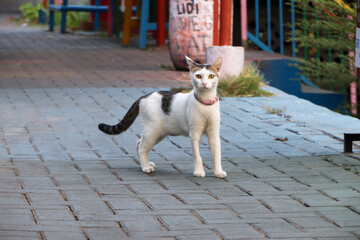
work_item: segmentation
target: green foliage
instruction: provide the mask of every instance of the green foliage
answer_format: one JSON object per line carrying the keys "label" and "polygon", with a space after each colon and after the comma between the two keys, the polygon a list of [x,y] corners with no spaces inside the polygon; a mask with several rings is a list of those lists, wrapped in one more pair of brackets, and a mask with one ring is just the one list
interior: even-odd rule
{"label": "green foliage", "polygon": [[272,94],[261,89],[261,85],[264,84],[264,77],[257,68],[258,67],[250,66],[246,68],[245,67],[242,73],[238,76],[230,76],[223,79],[219,81],[218,92],[219,96],[230,97],[252,97],[267,96],[271,96]]}
{"label": "green foliage", "polygon": [[80,27],[82,22],[88,22],[90,18],[90,13],[88,12],[68,12],[67,15],[67,26],[75,29]]}
{"label": "green foliage", "polygon": [[286,110],[286,108],[277,108],[266,106],[265,105],[264,109],[267,113],[272,114],[276,114],[278,115],[284,113]]}
{"label": "green foliage", "polygon": [[39,10],[44,10],[43,5],[40,3],[35,4],[37,5],[33,5],[33,3],[29,2],[27,3],[25,3],[20,6],[19,9],[22,15],[25,19],[26,20],[31,23],[37,23],[39,15]]}
{"label": "green foliage", "polygon": [[[264,83],[264,76],[260,72],[255,66],[250,66],[246,68],[245,67],[242,73],[238,76],[230,76],[220,80],[218,86],[218,93],[219,97],[251,97],[268,96],[272,96],[273,94],[261,89],[261,87]],[[171,91],[184,92],[190,92],[193,88],[172,88]]]}
{"label": "green foliage", "polygon": [[[19,8],[24,19],[30,23],[37,23],[38,19],[38,10],[42,10],[48,14],[48,10],[43,8],[43,4],[40,3],[40,2],[34,5],[30,2],[21,5]],[[68,27],[72,29],[77,29],[81,27],[81,23],[86,22],[88,22],[90,18],[90,13],[86,12],[81,12],[69,11],[71,12],[67,12],[67,19],[66,17],[67,27]],[[55,26],[59,26],[61,21],[61,13],[59,12],[55,12],[54,16],[54,20]]]}
{"label": "green foliage", "polygon": [[304,52],[304,58],[297,58],[298,64],[295,64],[305,76],[320,86],[343,86],[348,87],[351,82],[355,81],[354,70],[354,65],[349,63],[354,61],[354,57],[349,57],[349,52],[355,50],[355,39],[354,37],[356,25],[356,4],[352,4],[347,7],[339,5],[335,1],[321,0],[294,0],[295,8],[298,15],[297,21],[295,24],[295,37],[290,40],[296,42],[298,47],[305,51],[300,51],[300,55]]}

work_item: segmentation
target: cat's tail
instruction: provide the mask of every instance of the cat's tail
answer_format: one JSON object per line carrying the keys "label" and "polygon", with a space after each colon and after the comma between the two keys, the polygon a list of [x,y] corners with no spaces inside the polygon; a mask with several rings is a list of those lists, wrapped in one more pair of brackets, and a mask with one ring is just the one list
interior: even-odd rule
{"label": "cat's tail", "polygon": [[107,134],[112,135],[120,134],[128,129],[133,123],[137,117],[139,113],[139,105],[141,98],[134,102],[133,104],[122,120],[116,125],[113,125],[113,126],[102,123],[98,125],[99,130]]}

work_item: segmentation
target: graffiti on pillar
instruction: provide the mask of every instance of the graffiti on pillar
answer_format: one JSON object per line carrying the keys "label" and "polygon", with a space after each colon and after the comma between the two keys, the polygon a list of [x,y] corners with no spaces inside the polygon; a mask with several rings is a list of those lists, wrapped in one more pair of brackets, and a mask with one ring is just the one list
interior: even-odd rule
{"label": "graffiti on pillar", "polygon": [[187,69],[184,55],[187,55],[193,59],[202,63],[205,61],[205,51],[207,46],[212,46],[213,40],[213,1],[209,0],[170,0],[170,8],[169,31],[170,51],[173,62],[177,69]]}

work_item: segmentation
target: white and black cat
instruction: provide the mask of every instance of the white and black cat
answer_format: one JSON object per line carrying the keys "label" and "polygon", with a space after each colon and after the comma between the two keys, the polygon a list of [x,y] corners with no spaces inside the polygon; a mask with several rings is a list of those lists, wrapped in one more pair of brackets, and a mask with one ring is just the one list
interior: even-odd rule
{"label": "white and black cat", "polygon": [[214,163],[214,172],[217,177],[224,178],[228,175],[222,170],[221,159],[221,149],[219,132],[220,130],[220,108],[217,93],[217,87],[220,75],[220,69],[222,62],[222,58],[218,58],[212,65],[198,64],[186,56],[186,60],[189,66],[191,79],[194,89],[188,93],[180,93],[169,91],[164,91],[154,92],[141,97],[134,103],[121,121],[116,125],[112,126],[104,124],[99,124],[99,129],[105,133],[110,134],[119,134],[127,130],[135,120],[139,113],[141,117],[142,135],[137,144],[137,150],[140,160],[141,167],[143,172],[149,173],[153,172],[156,165],[148,160],[148,153],[152,148],[156,144],[169,135],[173,136],[180,135],[190,136],[192,145],[194,161],[194,176],[201,177],[205,176],[202,160],[199,150],[199,143],[203,134],[207,135],[208,140]]}

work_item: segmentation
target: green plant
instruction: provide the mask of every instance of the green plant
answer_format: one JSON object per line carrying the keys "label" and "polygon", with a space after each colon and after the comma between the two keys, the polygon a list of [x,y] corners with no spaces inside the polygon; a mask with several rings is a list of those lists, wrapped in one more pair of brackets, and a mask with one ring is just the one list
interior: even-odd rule
{"label": "green plant", "polygon": [[295,26],[295,37],[289,39],[297,44],[298,56],[295,66],[300,69],[302,74],[321,87],[339,90],[345,93],[351,82],[356,80],[354,73],[355,69],[354,62],[354,56],[349,54],[355,50],[356,7],[356,3],[352,3],[348,5],[336,3],[338,1],[318,0],[293,0],[298,17]]}
{"label": "green plant", "polygon": [[[241,74],[237,76],[230,76],[220,80],[218,86],[218,93],[219,97],[251,97],[268,96],[272,96],[273,94],[260,88],[264,83],[264,77],[256,67],[257,66],[250,66],[245,68]],[[180,92],[189,92],[193,89],[190,87],[186,88],[173,88],[170,90]]]}
{"label": "green plant", "polygon": [[219,96],[230,97],[250,97],[269,96],[274,95],[260,88],[264,83],[264,77],[261,73],[256,66],[251,65],[248,67],[244,68],[243,72],[238,76],[229,76],[219,81],[218,92]]}
{"label": "green plant", "polygon": [[67,15],[67,26],[74,29],[79,28],[83,22],[88,22],[90,18],[90,13],[88,12],[68,12]]}
{"label": "green plant", "polygon": [[266,110],[265,111],[270,114],[281,114],[285,112],[285,108],[275,108],[267,106],[263,108]]}
{"label": "green plant", "polygon": [[40,3],[33,5],[33,3],[29,2],[27,3],[25,3],[20,6],[19,9],[24,19],[31,23],[36,23],[38,20],[39,14],[39,10],[45,10],[42,4]]}
{"label": "green plant", "polygon": [[[43,10],[48,16],[48,10],[43,8],[43,4],[39,3],[33,5],[33,3],[25,3],[20,6],[19,9],[20,10],[22,15],[25,20],[31,23],[37,23],[39,15],[39,10]],[[66,21],[67,23],[67,27],[68,27],[72,29],[78,29],[81,25],[81,23],[89,21],[90,17],[90,13],[86,12],[77,12],[71,11],[67,13]],[[61,13],[57,12],[55,12],[54,16],[54,20],[55,26],[59,26],[61,21]]]}

